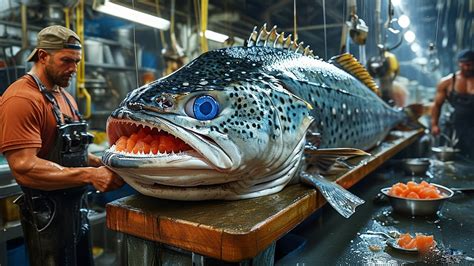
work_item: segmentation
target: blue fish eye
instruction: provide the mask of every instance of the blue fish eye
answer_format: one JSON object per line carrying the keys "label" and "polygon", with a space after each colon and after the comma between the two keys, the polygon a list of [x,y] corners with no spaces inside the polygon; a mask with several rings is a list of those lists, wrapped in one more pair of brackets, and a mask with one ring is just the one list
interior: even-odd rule
{"label": "blue fish eye", "polygon": [[210,120],[216,117],[219,111],[219,103],[212,97],[208,95],[204,95],[196,98],[193,105],[193,112],[196,119],[201,120]]}

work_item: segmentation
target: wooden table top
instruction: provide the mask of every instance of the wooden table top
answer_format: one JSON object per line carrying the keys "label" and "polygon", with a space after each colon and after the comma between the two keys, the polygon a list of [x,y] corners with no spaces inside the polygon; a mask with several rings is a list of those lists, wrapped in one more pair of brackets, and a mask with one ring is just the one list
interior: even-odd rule
{"label": "wooden table top", "polygon": [[[236,262],[254,257],[282,236],[295,227],[326,202],[316,189],[302,184],[288,186],[279,193],[257,198],[234,201],[199,201],[191,202],[166,200],[145,196],[140,194],[123,198],[107,204],[107,225],[110,229],[145,239],[166,244],[225,261]],[[392,131],[386,141],[371,151],[372,156],[366,160],[365,164],[354,168],[350,171],[341,176],[331,178],[347,189],[359,181],[387,160],[421,136],[424,130],[420,129],[415,131]]]}

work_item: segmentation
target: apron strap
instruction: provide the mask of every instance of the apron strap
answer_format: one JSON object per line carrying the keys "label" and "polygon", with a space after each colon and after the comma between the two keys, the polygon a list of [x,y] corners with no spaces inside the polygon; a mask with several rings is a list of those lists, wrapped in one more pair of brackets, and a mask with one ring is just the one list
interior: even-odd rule
{"label": "apron strap", "polygon": [[64,93],[62,90],[61,93],[64,99],[65,99],[69,106],[72,113],[76,115],[79,119],[79,121],[83,121],[83,117],[82,116],[78,110],[79,109],[75,109],[69,99]]}
{"label": "apron strap", "polygon": [[53,113],[56,119],[58,125],[62,125],[61,112],[55,98],[54,97],[45,87],[35,75],[31,73],[27,73],[27,75],[31,76],[34,80],[37,85],[39,90],[46,98],[52,105]]}
{"label": "apron strap", "polygon": [[[61,116],[61,112],[59,106],[59,105],[54,97],[50,91],[48,91],[36,75],[35,75],[31,73],[26,73],[29,75],[33,78],[38,87],[40,91],[52,105],[53,107],[53,113],[56,119],[58,125],[61,125],[65,124],[62,122]],[[64,93],[65,92],[61,91],[61,95],[66,101],[72,113],[78,117],[79,121],[83,121],[83,118],[79,111],[75,108],[74,107],[69,99]]]}
{"label": "apron strap", "polygon": [[452,75],[452,87],[450,92],[456,91],[455,90],[456,75],[455,71]]}

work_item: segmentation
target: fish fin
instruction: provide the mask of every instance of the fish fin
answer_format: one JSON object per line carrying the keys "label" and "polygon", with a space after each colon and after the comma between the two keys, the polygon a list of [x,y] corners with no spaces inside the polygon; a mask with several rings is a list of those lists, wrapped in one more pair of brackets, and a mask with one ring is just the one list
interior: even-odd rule
{"label": "fish fin", "polygon": [[426,128],[426,126],[422,124],[419,120],[419,118],[423,115],[427,114],[427,108],[422,104],[418,103],[414,103],[403,108],[402,109],[405,113],[407,117],[407,118],[404,123],[402,123],[396,126],[395,129],[403,131],[414,130],[421,128]]}
{"label": "fish fin", "polygon": [[306,150],[305,149],[305,153],[313,155],[317,155],[322,157],[325,156],[335,156],[340,157],[344,156],[346,157],[351,156],[356,156],[371,155],[371,154],[359,149],[351,148],[326,148],[324,149],[320,149],[312,150],[314,149]]}
{"label": "fish fin", "polygon": [[353,55],[348,53],[345,53],[340,55],[335,56],[330,59],[329,62],[335,65],[349,73],[358,79],[370,89],[380,97],[381,95],[380,90],[372,77],[367,70]]}
{"label": "fish fin", "polygon": [[290,34],[286,36],[284,32],[278,33],[276,25],[272,27],[270,31],[267,30],[267,26],[265,23],[258,32],[256,26],[255,26],[244,46],[248,47],[257,46],[265,46],[275,48],[285,49],[297,53],[313,58],[319,58],[313,54],[313,50],[311,50],[309,46],[305,47],[303,42],[298,43],[296,39],[292,39]]}
{"label": "fish fin", "polygon": [[327,175],[332,175],[339,176],[350,170],[355,166],[359,164],[363,160],[356,160],[356,162],[350,162],[347,160],[357,157],[361,157],[361,159],[371,155],[371,154],[359,149],[349,148],[315,149],[311,146],[309,149],[305,149],[306,160],[308,164],[317,169],[318,172]]}
{"label": "fish fin", "polygon": [[303,171],[300,175],[301,181],[306,184],[316,187],[331,206],[339,213],[345,218],[349,218],[355,211],[356,207],[364,203],[365,201],[357,196],[353,194],[341,186],[334,182],[327,180],[322,176],[316,173],[308,173]]}

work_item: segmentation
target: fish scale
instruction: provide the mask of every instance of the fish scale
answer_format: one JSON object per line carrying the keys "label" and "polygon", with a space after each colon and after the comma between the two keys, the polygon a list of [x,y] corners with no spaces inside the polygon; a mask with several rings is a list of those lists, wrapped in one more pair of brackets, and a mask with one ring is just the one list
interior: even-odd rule
{"label": "fish scale", "polygon": [[[405,112],[390,108],[372,90],[375,86],[371,79],[367,81],[365,70],[350,62],[352,57],[344,55],[332,63],[325,62],[312,56],[308,47],[303,48],[276,33],[274,28],[270,33],[263,29],[259,32],[253,31],[248,46],[220,49],[203,54],[171,75],[164,77],[130,92],[117,109],[112,112],[107,124],[108,141],[112,144],[120,137],[120,132],[129,132],[130,122],[162,130],[184,141],[193,151],[180,153],[172,159],[150,155],[137,157],[132,154],[114,152],[113,148],[104,152],[103,162],[124,178],[126,182],[143,194],[167,199],[190,200],[222,199],[231,200],[262,196],[281,191],[289,182],[300,181],[316,186],[343,217],[349,217],[363,201],[335,184],[324,180],[318,175],[307,171],[313,162],[305,154],[306,141],[318,136],[319,149],[352,148],[349,153],[366,154],[356,149],[367,150],[382,141],[392,127],[407,118]],[[214,117],[201,119],[195,114],[198,99],[213,99],[207,105],[218,109]],[[337,67],[338,63],[352,67],[349,73]],[[312,148],[313,153],[319,153],[317,149]]]}
{"label": "fish scale", "polygon": [[[287,57],[283,52],[272,58],[274,62],[265,66],[270,72],[277,72],[276,77],[284,80],[290,92],[304,99],[314,106],[312,113],[315,120],[314,125],[309,130],[321,133],[321,148],[344,147],[351,147],[363,149],[371,148],[383,139],[391,128],[406,117],[405,113],[391,108],[360,82],[352,76],[323,61],[308,58],[305,67],[301,67],[301,58],[306,58],[302,55],[289,52]],[[270,53],[272,48],[266,47],[255,47],[253,54]],[[288,79],[288,72],[297,77]],[[349,117],[353,117],[352,123],[346,122]],[[350,114],[345,110],[351,110]]]}

